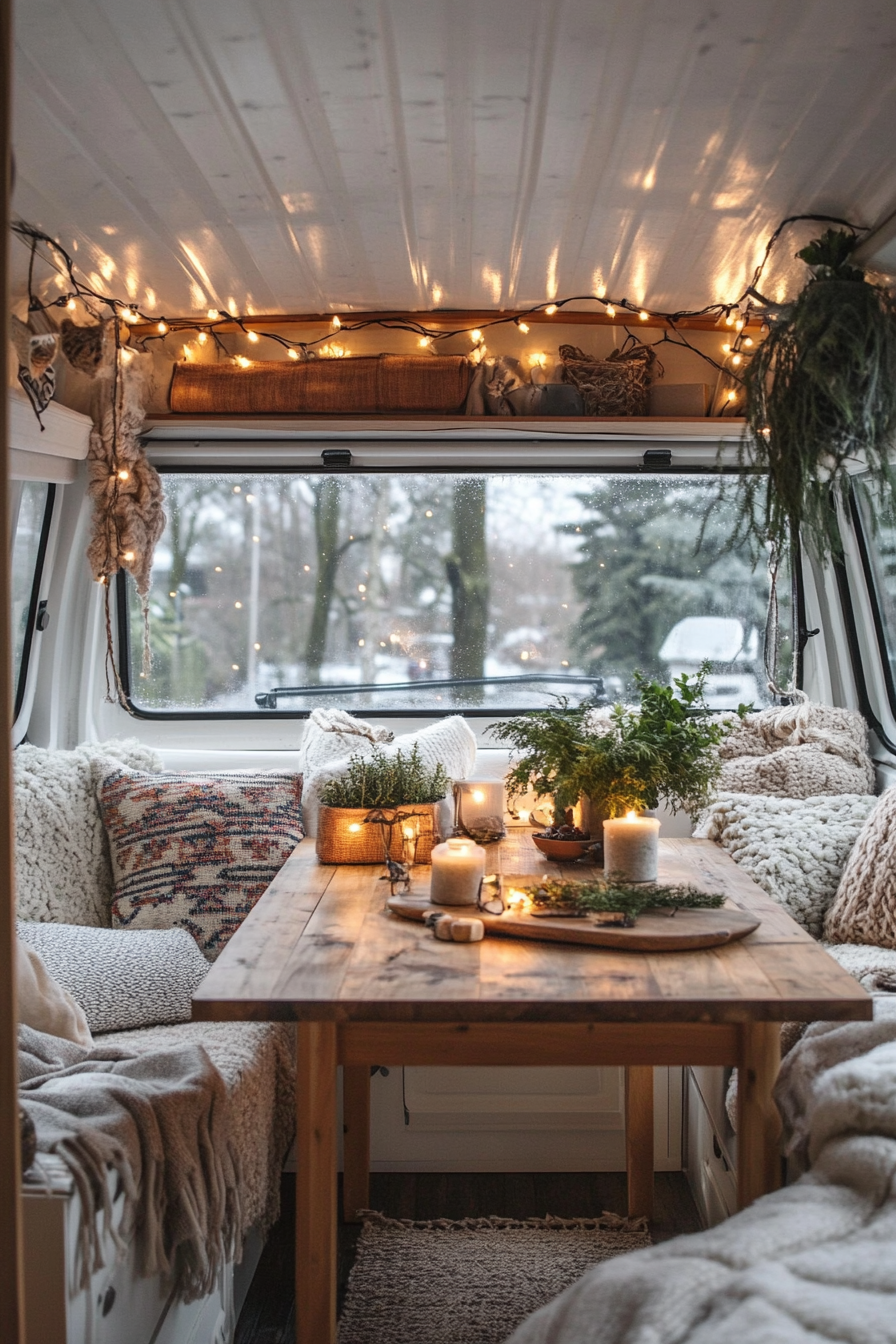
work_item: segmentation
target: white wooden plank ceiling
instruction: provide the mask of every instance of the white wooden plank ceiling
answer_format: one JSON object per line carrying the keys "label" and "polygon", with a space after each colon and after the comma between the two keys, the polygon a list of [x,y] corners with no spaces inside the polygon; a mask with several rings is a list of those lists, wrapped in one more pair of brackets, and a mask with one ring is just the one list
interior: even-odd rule
{"label": "white wooden plank ceiling", "polygon": [[896,4],[889,0],[508,0],[16,0],[15,212],[61,238],[96,283],[153,311],[179,315],[230,304],[244,312],[302,312],[341,308],[510,307],[605,286],[651,308],[689,307],[737,296],[775,222],[790,212],[820,210],[876,225],[896,209]]}

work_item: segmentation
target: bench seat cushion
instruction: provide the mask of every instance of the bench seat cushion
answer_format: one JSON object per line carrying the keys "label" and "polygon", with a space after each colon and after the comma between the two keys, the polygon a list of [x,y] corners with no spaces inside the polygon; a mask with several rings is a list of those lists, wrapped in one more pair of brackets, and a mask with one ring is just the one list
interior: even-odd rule
{"label": "bench seat cushion", "polygon": [[201,1044],[224,1079],[230,1101],[234,1148],[241,1160],[241,1192],[245,1227],[258,1227],[264,1236],[279,1215],[281,1165],[294,1137],[295,1125],[293,1030],[288,1023],[242,1023],[194,1022],[104,1034],[96,1039],[96,1045],[115,1045],[131,1051],[148,1051],[188,1044]]}

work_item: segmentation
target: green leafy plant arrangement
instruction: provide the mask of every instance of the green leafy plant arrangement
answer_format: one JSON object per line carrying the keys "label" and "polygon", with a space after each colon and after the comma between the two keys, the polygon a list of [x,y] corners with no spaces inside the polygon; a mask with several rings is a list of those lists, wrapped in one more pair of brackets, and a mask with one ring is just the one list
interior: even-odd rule
{"label": "green leafy plant arrangement", "polygon": [[542,911],[566,911],[578,915],[584,915],[603,912],[621,912],[635,919],[646,908],[682,908],[719,909],[726,900],[724,894],[703,892],[691,885],[667,886],[650,883],[633,884],[611,873],[603,882],[579,882],[549,879],[539,883],[537,887],[523,888],[535,908]]}
{"label": "green leafy plant arrangement", "polygon": [[320,791],[320,800],[325,806],[339,808],[373,808],[392,809],[407,805],[431,804],[442,800],[451,788],[451,781],[440,763],[429,769],[420,760],[419,749],[416,744],[408,756],[399,750],[393,755],[387,755],[378,747],[369,756],[351,756],[345,775],[327,782]]}
{"label": "green leafy plant arrangement", "polygon": [[[637,708],[616,703],[605,717],[588,704],[572,708],[562,699],[556,708],[533,711],[492,728],[493,734],[522,753],[506,776],[512,797],[531,789],[539,797],[552,796],[556,812],[573,806],[583,794],[610,817],[656,808],[663,797],[674,812],[684,808],[694,817],[707,803],[721,768],[717,747],[735,724],[714,714],[705,706],[704,689],[709,666],[707,662],[693,678],[684,673],[669,687],[635,673],[641,703]],[[737,714],[742,717],[750,707],[740,706]]]}
{"label": "green leafy plant arrangement", "polygon": [[768,314],[770,330],[745,372],[746,414],[751,440],[742,447],[740,463],[743,488],[742,530],[761,546],[771,539],[781,551],[802,536],[821,558],[840,552],[841,542],[831,501],[831,489],[845,494],[848,486],[847,461],[863,456],[873,487],[882,498],[891,497],[896,481],[887,456],[896,427],[896,300],[883,288],[868,282],[863,270],[849,262],[858,238],[845,230],[830,229],[796,254],[814,270],[812,276],[793,304]]}

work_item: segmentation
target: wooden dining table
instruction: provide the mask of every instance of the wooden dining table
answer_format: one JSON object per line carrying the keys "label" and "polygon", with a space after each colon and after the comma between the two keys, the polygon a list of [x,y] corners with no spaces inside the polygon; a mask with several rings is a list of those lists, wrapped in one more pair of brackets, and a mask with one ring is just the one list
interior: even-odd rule
{"label": "wooden dining table", "polygon": [[[438,942],[424,925],[400,918],[385,907],[390,888],[379,866],[320,865],[309,842],[300,844],[211,968],[193,998],[193,1017],[202,1020],[289,1020],[297,1030],[296,1334],[300,1344],[332,1344],[336,1337],[337,1136],[337,1068],[343,1066],[344,1216],[351,1221],[369,1204],[370,1076],[372,1066],[624,1066],[629,1214],[651,1215],[653,1192],[653,1066],[734,1065],[739,1069],[737,1182],[741,1208],[780,1183],[779,1118],[771,1093],[780,1063],[779,1026],[784,1021],[871,1019],[873,1002],[863,989],[717,845],[704,839],[660,841],[660,881],[725,894],[726,904],[757,916],[759,928],[741,940],[697,951],[651,952],[521,941],[489,935],[478,943]],[[586,879],[600,874],[585,863],[560,865],[546,861],[521,829],[489,848],[489,867],[522,880],[548,875]],[[427,895],[430,869],[414,868],[412,894]]]}

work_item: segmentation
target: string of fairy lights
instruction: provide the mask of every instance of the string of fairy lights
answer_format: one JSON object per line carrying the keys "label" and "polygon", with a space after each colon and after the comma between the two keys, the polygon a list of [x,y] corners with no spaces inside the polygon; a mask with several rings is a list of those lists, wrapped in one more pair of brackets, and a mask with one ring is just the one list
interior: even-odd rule
{"label": "string of fairy lights", "polygon": [[[218,357],[229,360],[237,371],[250,369],[257,361],[226,345],[224,328],[243,336],[251,345],[270,344],[282,349],[290,360],[346,357],[352,353],[343,342],[348,335],[374,327],[413,334],[421,351],[435,352],[444,342],[466,336],[471,342],[470,358],[477,364],[487,355],[486,333],[512,325],[525,335],[530,332],[529,318],[552,318],[571,305],[592,302],[626,331],[626,343],[672,344],[686,347],[732,383],[724,396],[732,410],[741,395],[744,371],[756,347],[756,340],[747,327],[759,320],[761,337],[780,308],[757,289],[773,250],[784,231],[793,224],[809,221],[842,225],[857,238],[862,229],[846,220],[825,214],[802,214],[785,217],[773,232],[747,286],[737,298],[699,308],[670,311],[642,307],[625,297],[615,298],[603,292],[572,295],[545,301],[467,326],[449,326],[450,312],[366,317],[362,314],[334,314],[329,317],[329,332],[305,341],[260,328],[253,317],[223,309],[209,308],[204,319],[147,314],[134,301],[103,293],[79,277],[74,259],[57,239],[25,221],[14,222],[11,229],[30,249],[29,276],[29,313],[61,308],[74,314],[81,303],[96,320],[98,305],[114,317],[116,362],[129,363],[135,350],[145,351],[150,343],[191,333],[194,339],[182,346],[184,361],[192,361],[211,343]],[[719,358],[693,344],[679,325],[686,319],[714,319],[725,335]],[[68,285],[57,297],[44,301],[35,293],[34,268],[39,255]],[[658,320],[665,324],[661,338],[644,343],[645,330],[637,325]],[[539,350],[527,356],[531,367],[546,368],[549,356]]]}

